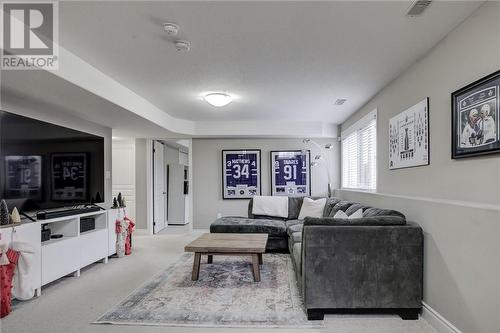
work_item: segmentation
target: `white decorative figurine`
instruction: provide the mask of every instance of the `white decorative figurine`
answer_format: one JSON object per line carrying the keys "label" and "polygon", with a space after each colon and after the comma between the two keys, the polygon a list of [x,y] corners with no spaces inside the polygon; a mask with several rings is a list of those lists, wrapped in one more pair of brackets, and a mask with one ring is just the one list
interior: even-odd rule
{"label": "white decorative figurine", "polygon": [[11,214],[11,219],[12,223],[21,223],[21,218],[16,206],[14,208]]}

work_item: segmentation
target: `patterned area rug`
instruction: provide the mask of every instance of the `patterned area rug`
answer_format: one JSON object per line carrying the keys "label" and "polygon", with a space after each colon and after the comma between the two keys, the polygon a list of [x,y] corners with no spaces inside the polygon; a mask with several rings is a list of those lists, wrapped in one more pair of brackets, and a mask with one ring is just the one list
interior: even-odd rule
{"label": "patterned area rug", "polygon": [[175,265],[162,272],[152,280],[134,292],[128,297],[101,317],[95,323],[104,324],[217,327],[315,328],[324,326],[322,321],[308,321],[303,306],[296,282],[292,263],[288,254],[265,254],[261,271],[261,282],[257,283],[253,281],[250,257],[232,257],[214,256],[213,264],[206,264],[206,257],[203,257],[198,281],[191,281],[193,254],[184,254]]}

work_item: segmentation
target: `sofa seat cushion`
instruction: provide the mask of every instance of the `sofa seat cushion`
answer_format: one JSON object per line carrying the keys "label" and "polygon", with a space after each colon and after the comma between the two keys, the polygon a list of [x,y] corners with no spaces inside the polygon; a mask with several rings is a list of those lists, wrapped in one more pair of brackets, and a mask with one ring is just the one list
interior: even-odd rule
{"label": "sofa seat cushion", "polygon": [[291,240],[294,244],[298,242],[302,242],[302,232],[294,232],[289,239],[290,242]]}
{"label": "sofa seat cushion", "polygon": [[288,236],[290,236],[294,233],[298,232],[302,232],[303,227],[303,223],[297,223],[299,224],[292,225],[288,227],[287,228],[287,232]]}
{"label": "sofa seat cushion", "polygon": [[251,219],[243,217],[222,217],[213,222],[210,227],[210,233],[265,233],[270,236],[279,237],[286,237],[286,226],[285,221],[269,219]]}
{"label": "sofa seat cushion", "polygon": [[300,276],[302,275],[302,257],[301,253],[302,249],[302,244],[301,242],[297,242],[293,244],[293,245],[291,254],[294,262],[297,275]]}
{"label": "sofa seat cushion", "polygon": [[285,222],[287,227],[288,228],[294,225],[301,224],[303,223],[303,220],[294,219],[292,220],[288,220]]}

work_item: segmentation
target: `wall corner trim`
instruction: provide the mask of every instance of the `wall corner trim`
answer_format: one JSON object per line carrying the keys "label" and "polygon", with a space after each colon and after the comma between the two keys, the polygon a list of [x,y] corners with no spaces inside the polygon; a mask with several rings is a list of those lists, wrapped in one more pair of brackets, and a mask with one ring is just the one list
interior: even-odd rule
{"label": "wall corner trim", "polygon": [[422,318],[426,320],[438,333],[464,333],[461,331],[435,310],[425,302],[421,302],[423,303]]}

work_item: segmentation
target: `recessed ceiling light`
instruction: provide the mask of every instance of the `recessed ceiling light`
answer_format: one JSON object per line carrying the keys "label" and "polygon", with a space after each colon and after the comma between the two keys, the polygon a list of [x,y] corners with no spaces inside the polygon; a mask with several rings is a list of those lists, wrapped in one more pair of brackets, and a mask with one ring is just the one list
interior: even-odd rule
{"label": "recessed ceiling light", "polygon": [[191,47],[191,43],[189,41],[185,40],[177,40],[174,42],[175,48],[176,46],[177,51],[181,52],[185,52],[189,51]]}
{"label": "recessed ceiling light", "polygon": [[178,33],[180,28],[178,24],[171,22],[164,22],[163,25],[164,30],[168,35],[172,36],[176,36]]}
{"label": "recessed ceiling light", "polygon": [[209,93],[203,96],[204,100],[209,104],[215,107],[223,107],[231,103],[233,99],[229,94],[221,92],[217,92],[215,93]]}
{"label": "recessed ceiling light", "polygon": [[415,0],[411,5],[406,14],[406,15],[410,17],[414,17],[422,15],[425,10],[431,5],[432,1],[430,0]]}

